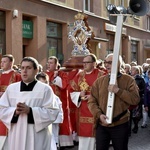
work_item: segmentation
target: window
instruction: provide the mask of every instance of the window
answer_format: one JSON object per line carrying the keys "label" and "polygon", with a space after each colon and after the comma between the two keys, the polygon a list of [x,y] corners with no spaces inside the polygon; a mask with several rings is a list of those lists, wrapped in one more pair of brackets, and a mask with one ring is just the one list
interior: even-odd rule
{"label": "window", "polygon": [[0,12],[0,54],[6,54],[6,47],[5,49],[6,45],[6,38],[5,25],[5,12],[1,11]]}
{"label": "window", "polygon": [[132,39],[131,44],[131,61],[137,61],[138,59],[137,60],[138,56],[137,57],[138,54],[138,42],[137,41],[133,41]]}
{"label": "window", "polygon": [[124,6],[124,0],[120,0],[119,3],[120,6]]}
{"label": "window", "polygon": [[150,16],[147,16],[147,30],[149,30],[150,32]]}
{"label": "window", "polygon": [[109,40],[107,44],[108,44],[107,53],[110,54],[108,53],[113,53],[114,43],[114,35],[108,34],[107,36]]}
{"label": "window", "polygon": [[105,4],[106,2],[105,6],[108,6],[106,5],[110,4],[110,0],[105,0]]}
{"label": "window", "polygon": [[48,51],[47,53],[48,57],[51,56],[56,56],[58,59],[60,64],[64,63],[63,62],[63,58],[62,45],[62,25],[57,23],[51,22],[47,22],[47,45]]}
{"label": "window", "polygon": [[126,8],[129,7],[129,0],[121,0],[119,1],[119,5],[120,5]]}
{"label": "window", "polygon": [[92,1],[93,0],[83,0],[83,10],[85,10],[90,12],[91,11]]}

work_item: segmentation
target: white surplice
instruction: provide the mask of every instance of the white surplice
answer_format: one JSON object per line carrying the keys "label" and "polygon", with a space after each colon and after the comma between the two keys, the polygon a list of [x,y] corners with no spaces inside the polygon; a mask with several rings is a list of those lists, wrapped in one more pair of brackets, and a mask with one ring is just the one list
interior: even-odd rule
{"label": "white surplice", "polygon": [[[0,100],[0,118],[9,130],[8,134],[7,143],[8,150],[50,150],[51,141],[51,137],[48,129],[48,125],[49,125],[55,121],[60,110],[54,94],[50,86],[38,81],[35,85],[32,91],[21,91],[20,93],[20,88],[21,82],[14,83],[8,86],[8,87],[5,92],[2,96]],[[28,124],[27,121],[27,115],[25,114],[20,114],[17,123],[11,123],[12,118],[13,116],[18,102],[20,102],[24,103],[30,107],[32,108],[33,116],[34,120],[34,124]]]}
{"label": "white surplice", "polygon": [[52,127],[52,134],[54,138],[56,143],[59,143],[59,124],[62,123],[63,123],[64,115],[63,114],[62,103],[59,98],[60,97],[56,96],[56,101],[57,101],[59,105],[60,111],[55,121],[53,122]]}
{"label": "white surplice", "polygon": [[49,128],[48,126],[50,133],[51,131],[51,150],[57,150],[57,147],[56,142],[59,146],[59,124],[62,123],[64,118],[62,106],[62,102],[61,102],[59,97],[55,95],[56,100],[59,105],[60,112],[59,113],[55,121],[50,125],[49,124]]}

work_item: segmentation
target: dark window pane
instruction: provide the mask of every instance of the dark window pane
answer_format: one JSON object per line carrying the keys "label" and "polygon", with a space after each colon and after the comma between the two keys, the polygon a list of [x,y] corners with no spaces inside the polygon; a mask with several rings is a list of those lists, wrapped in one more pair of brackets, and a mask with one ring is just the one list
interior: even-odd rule
{"label": "dark window pane", "polygon": [[58,59],[60,64],[64,63],[63,62],[63,58],[62,45],[62,25],[60,24],[55,23],[51,22],[47,22],[47,49],[48,49],[47,53],[48,57],[51,56],[56,56]]}
{"label": "dark window pane", "polygon": [[0,54],[6,54],[6,37],[5,24],[5,12],[1,11],[0,12]]}

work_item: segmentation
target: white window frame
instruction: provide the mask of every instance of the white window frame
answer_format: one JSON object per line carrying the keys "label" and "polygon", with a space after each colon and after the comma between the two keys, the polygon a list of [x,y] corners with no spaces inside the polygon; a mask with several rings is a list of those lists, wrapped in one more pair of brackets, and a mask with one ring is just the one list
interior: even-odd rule
{"label": "white window frame", "polygon": [[149,30],[150,32],[150,16],[147,16],[147,30]]}
{"label": "white window frame", "polygon": [[131,41],[131,61],[138,61],[138,41],[132,40]]}
{"label": "white window frame", "polygon": [[[83,0],[83,10],[86,10],[84,11],[89,11],[90,13],[90,8],[91,0]],[[88,2],[88,6],[87,10],[86,9],[86,2]]]}

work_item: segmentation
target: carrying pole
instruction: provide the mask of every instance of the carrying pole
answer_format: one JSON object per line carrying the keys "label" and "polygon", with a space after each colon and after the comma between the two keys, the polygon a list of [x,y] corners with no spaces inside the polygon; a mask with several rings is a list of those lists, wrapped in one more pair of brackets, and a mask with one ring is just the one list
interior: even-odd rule
{"label": "carrying pole", "polygon": [[[114,49],[113,55],[112,66],[111,71],[110,80],[109,84],[114,84],[116,83],[118,68],[118,64],[119,54],[121,39],[122,32],[123,20],[123,14],[117,14],[117,20],[116,29],[115,38],[114,47],[113,51]],[[108,118],[106,120],[108,124],[111,124],[112,123],[112,119],[113,115],[114,105],[115,93],[111,92],[108,93],[108,97],[107,106],[106,115]]]}

